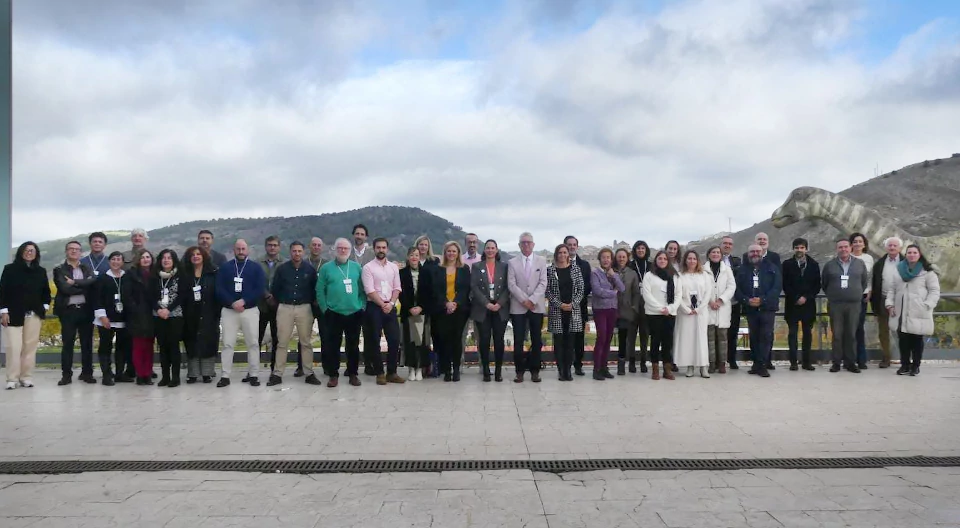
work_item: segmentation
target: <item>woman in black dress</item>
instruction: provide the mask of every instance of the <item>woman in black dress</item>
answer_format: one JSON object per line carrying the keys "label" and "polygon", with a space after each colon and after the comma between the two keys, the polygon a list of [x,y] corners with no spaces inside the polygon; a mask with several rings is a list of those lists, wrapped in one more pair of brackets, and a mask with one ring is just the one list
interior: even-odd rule
{"label": "woman in black dress", "polygon": [[209,254],[197,246],[187,248],[181,273],[186,286],[186,292],[183,299],[184,339],[188,363],[187,374],[187,384],[197,383],[198,377],[202,377],[203,383],[210,383],[215,375],[215,365],[220,339],[220,322],[221,306],[217,301],[215,293],[216,273]]}

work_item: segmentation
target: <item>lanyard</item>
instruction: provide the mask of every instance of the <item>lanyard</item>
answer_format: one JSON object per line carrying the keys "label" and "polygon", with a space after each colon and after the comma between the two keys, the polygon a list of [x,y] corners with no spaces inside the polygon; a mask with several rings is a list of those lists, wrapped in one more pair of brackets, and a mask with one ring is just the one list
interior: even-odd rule
{"label": "lanyard", "polygon": [[[344,279],[348,279],[349,278],[347,273],[344,273],[343,269],[341,267],[338,262],[338,264],[336,266],[342,275]],[[346,263],[347,268],[349,269],[349,263],[350,262]]]}
{"label": "lanyard", "polygon": [[166,290],[169,283],[172,277],[165,280],[161,278],[161,291]]}
{"label": "lanyard", "polygon": [[106,255],[101,255],[100,261],[95,263],[93,259],[92,255],[88,255],[88,257],[92,265],[94,270],[99,270],[100,267],[106,258]]}
{"label": "lanyard", "polygon": [[115,283],[117,290],[117,296],[121,295],[121,288],[122,274],[119,278],[111,276],[111,277]]}
{"label": "lanyard", "polygon": [[242,268],[237,265],[235,260],[235,267],[237,271],[236,273],[236,277],[238,278],[242,277],[242,274],[245,269],[246,266],[250,259],[246,259],[245,258],[244,263]]}

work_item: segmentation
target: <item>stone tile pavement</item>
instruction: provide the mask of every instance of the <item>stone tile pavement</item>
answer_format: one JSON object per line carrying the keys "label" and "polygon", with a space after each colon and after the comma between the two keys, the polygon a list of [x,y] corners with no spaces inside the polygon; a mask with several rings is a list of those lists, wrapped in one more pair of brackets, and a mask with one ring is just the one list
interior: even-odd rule
{"label": "stone tile pavement", "polygon": [[253,387],[238,383],[218,390],[213,384],[184,385],[174,389],[123,384],[113,387],[80,383],[57,387],[58,372],[40,372],[34,388],[0,392],[0,460],[115,459],[530,459],[692,457],[722,458],[755,457],[960,455],[960,363],[926,366],[918,378],[895,376],[893,369],[871,369],[861,374],[777,370],[769,380],[747,375],[745,369],[709,379],[679,377],[676,381],[655,381],[635,375],[599,382],[586,377],[560,384],[550,370],[541,384],[482,383],[477,369],[468,369],[459,384],[433,380],[378,387],[369,376],[361,387],[316,388],[288,375],[282,387]]}
{"label": "stone tile pavement", "polygon": [[772,527],[782,528],[827,527],[960,527],[960,468],[892,468],[865,470],[763,470],[708,472],[666,471],[662,472],[612,471],[558,475],[525,471],[315,475],[194,472],[138,473],[91,473],[75,475],[33,476],[0,475],[0,527],[158,527],[170,528],[247,527],[499,527],[552,528],[583,527]]}

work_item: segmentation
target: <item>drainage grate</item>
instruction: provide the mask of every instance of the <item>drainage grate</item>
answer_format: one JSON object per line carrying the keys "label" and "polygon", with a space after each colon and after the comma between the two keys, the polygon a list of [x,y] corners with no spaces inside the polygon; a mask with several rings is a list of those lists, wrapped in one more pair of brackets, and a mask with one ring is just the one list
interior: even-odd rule
{"label": "drainage grate", "polygon": [[221,471],[299,473],[373,473],[524,470],[554,473],[580,472],[604,470],[651,470],[656,471],[689,470],[707,471],[757,469],[825,469],[878,468],[896,466],[931,467],[960,467],[960,457],[938,457],[916,456],[908,457],[753,459],[623,459],[571,460],[473,460],[451,461],[411,460],[305,461],[257,460],[147,461],[42,461],[0,462],[0,474],[52,474],[115,471],[142,472],[175,471]]}

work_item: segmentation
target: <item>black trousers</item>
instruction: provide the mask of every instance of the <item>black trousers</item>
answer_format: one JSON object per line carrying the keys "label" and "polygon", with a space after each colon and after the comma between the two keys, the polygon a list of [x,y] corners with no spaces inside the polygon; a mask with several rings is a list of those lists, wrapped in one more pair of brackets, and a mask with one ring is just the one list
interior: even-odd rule
{"label": "black trousers", "polygon": [[741,320],[741,305],[739,303],[731,305],[731,324],[728,333],[728,363],[731,365],[736,365],[738,358],[737,350],[738,344],[739,332]]}
{"label": "black trousers", "polygon": [[673,356],[672,352],[673,348],[675,321],[675,316],[659,315],[647,315],[647,319],[651,342],[650,347],[650,359],[652,363],[664,362],[662,363],[673,363]]}
{"label": "black trousers", "polygon": [[586,299],[581,304],[581,314],[584,327],[578,332],[573,333],[574,345],[574,360],[573,365],[578,370],[582,370],[583,360],[585,353],[585,327],[588,321],[588,303]]}
{"label": "black trousers", "polygon": [[93,313],[85,305],[78,306],[69,306],[61,311],[59,317],[61,325],[61,334],[62,340],[61,359],[62,377],[71,379],[74,357],[74,346],[78,335],[81,354],[81,375],[93,375]]}
{"label": "black trousers", "polygon": [[446,374],[459,370],[463,353],[462,333],[469,315],[465,310],[458,310],[451,314],[442,313],[433,317],[433,321],[437,328],[439,342],[434,342],[434,347],[437,352],[440,372]]}
{"label": "black trousers", "polygon": [[[411,368],[425,368],[429,366],[430,362],[429,356],[430,348],[424,345],[417,346],[411,333],[410,323],[406,320],[401,320],[405,366]],[[431,319],[427,316],[424,324],[433,324],[426,322]],[[421,340],[425,337],[421,335]]]}
{"label": "black trousers", "polygon": [[750,336],[751,354],[751,358],[755,366],[761,366],[766,367],[771,361],[772,348],[774,335],[775,312],[767,311],[760,311],[747,314]]}
{"label": "black trousers", "polygon": [[570,377],[574,351],[573,350],[576,333],[571,333],[568,328],[566,332],[558,334],[552,334],[554,353],[560,377]]}
{"label": "black trousers", "polygon": [[116,338],[116,347],[115,356],[116,374],[123,374],[127,368],[132,369],[132,341],[128,331],[124,328],[116,328],[106,329],[98,326],[99,338],[98,358],[103,376],[113,376],[114,372],[111,368],[111,354],[114,350],[113,340]]}
{"label": "black trousers", "polygon": [[789,360],[792,366],[797,364],[798,346],[798,327],[802,327],[802,350],[801,361],[803,365],[811,364],[812,331],[816,320],[811,318],[803,319],[797,319],[787,318],[788,332]]}
{"label": "black trousers", "polygon": [[366,317],[365,316],[361,322],[361,331],[363,338],[363,359],[365,372],[370,370],[377,371],[371,358],[373,357],[373,350],[378,349],[378,345],[379,341],[378,336],[374,335],[373,330]]}
{"label": "black trousers", "polygon": [[915,334],[906,333],[898,331],[898,339],[901,357],[901,365],[906,366],[919,367],[922,360],[924,345],[924,336]]}
{"label": "black trousers", "polygon": [[[542,337],[541,332],[544,315],[528,311],[522,314],[510,314],[514,335],[514,361],[517,374],[521,374],[525,372],[539,373],[541,365]],[[524,343],[528,330],[530,335],[531,345],[529,351],[524,352]]]}
{"label": "black trousers", "polygon": [[324,315],[327,331],[321,354],[324,371],[331,377],[339,377],[341,342],[345,342],[345,351],[347,359],[347,367],[344,373],[347,377],[358,375],[358,369],[360,358],[360,351],[359,346],[361,325],[364,311],[358,311],[353,314],[345,315],[329,310]]}
{"label": "black trousers", "polygon": [[489,367],[490,359],[489,355],[491,342],[492,338],[493,344],[495,366],[499,368],[502,366],[505,351],[505,339],[506,321],[502,319],[501,312],[493,312],[488,310],[483,321],[475,323],[478,330],[478,346],[481,364],[484,372],[489,374]]}
{"label": "black trousers", "polygon": [[388,347],[387,360],[387,374],[396,374],[399,359],[400,337],[400,329],[395,308],[386,314],[375,303],[367,302],[364,320],[370,330],[372,338],[369,347],[365,347],[365,361],[371,365],[376,375],[384,375],[384,368],[379,343],[379,337],[381,333],[386,337]]}
{"label": "black trousers", "polygon": [[182,357],[180,344],[183,339],[184,322],[182,317],[172,317],[165,319],[157,317],[155,321],[155,335],[159,350],[162,378],[167,379],[174,379],[179,380]]}

